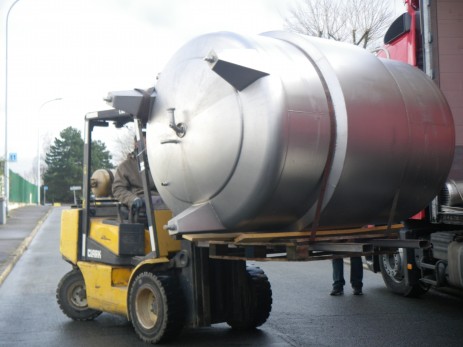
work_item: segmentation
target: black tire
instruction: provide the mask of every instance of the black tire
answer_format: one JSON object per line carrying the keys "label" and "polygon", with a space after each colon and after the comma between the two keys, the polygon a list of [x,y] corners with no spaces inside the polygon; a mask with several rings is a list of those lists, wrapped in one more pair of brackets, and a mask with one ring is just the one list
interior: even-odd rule
{"label": "black tire", "polygon": [[57,287],[56,296],[59,307],[68,317],[74,320],[83,321],[92,320],[100,315],[103,312],[88,308],[87,301],[85,283],[82,273],[78,269],[74,269],[63,276]]}
{"label": "black tire", "polygon": [[[403,254],[400,250],[393,254],[384,254],[379,256],[379,263],[382,276],[387,288],[397,294],[407,297],[417,297],[421,296],[427,292],[430,287],[420,282],[415,285],[407,285],[404,276],[404,267]],[[415,271],[419,271],[415,267]]]}
{"label": "black tire", "polygon": [[241,309],[247,310],[243,314],[238,316],[244,317],[241,319],[231,318],[227,320],[227,324],[231,326],[233,329],[242,330],[249,330],[257,328],[266,322],[270,314],[272,306],[272,292],[270,283],[263,270],[257,267],[246,266],[246,295],[248,298],[247,305],[241,305]]}
{"label": "black tire", "polygon": [[132,283],[129,292],[129,316],[136,332],[140,339],[148,343],[166,342],[181,332],[184,322],[183,301],[178,282],[174,275],[159,275],[149,272],[141,272]]}

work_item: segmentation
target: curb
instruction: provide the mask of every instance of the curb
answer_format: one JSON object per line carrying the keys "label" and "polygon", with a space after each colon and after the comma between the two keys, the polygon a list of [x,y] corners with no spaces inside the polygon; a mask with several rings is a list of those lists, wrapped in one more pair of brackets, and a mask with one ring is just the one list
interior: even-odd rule
{"label": "curb", "polygon": [[1,286],[20,258],[25,251],[29,246],[32,241],[38,232],[38,231],[43,223],[48,217],[53,209],[54,208],[50,208],[46,214],[37,222],[37,224],[33,230],[21,243],[7,262],[7,264],[4,270],[0,275],[0,286]]}

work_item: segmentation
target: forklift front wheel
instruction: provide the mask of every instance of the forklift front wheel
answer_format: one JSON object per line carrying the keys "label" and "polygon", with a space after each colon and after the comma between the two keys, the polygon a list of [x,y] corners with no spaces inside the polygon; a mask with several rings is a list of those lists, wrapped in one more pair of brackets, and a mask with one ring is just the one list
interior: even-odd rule
{"label": "forklift front wheel", "polygon": [[77,268],[65,274],[59,283],[56,293],[57,301],[61,309],[70,319],[83,321],[92,320],[98,316],[103,312],[88,308],[87,301],[85,283],[82,273]]}
{"label": "forklift front wheel", "polygon": [[244,301],[234,306],[235,311],[227,320],[227,324],[236,330],[248,330],[256,328],[265,323],[270,314],[272,306],[272,292],[270,282],[262,269],[252,266],[246,266],[245,281],[243,286],[240,286],[244,291],[241,296]]}
{"label": "forklift front wheel", "polygon": [[151,272],[141,272],[135,279],[130,289],[129,300],[129,311],[130,319],[138,336],[144,341],[151,343],[164,342],[179,334],[183,326],[182,299],[178,284],[174,275],[167,274],[157,275]]}

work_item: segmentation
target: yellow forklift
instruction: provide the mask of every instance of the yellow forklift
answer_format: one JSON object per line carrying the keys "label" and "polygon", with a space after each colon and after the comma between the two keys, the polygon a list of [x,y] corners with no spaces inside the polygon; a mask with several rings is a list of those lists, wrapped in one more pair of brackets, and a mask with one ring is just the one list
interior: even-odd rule
{"label": "yellow forklift", "polygon": [[[209,249],[189,240],[175,240],[164,227],[173,214],[168,210],[153,210],[147,184],[149,171],[144,141],[140,140],[150,107],[155,97],[155,91],[135,91],[129,95],[113,95],[113,106],[122,100],[122,109],[115,109],[93,113],[86,116],[83,177],[83,197],[81,206],[62,211],[60,251],[65,260],[72,265],[72,270],[61,279],[56,294],[59,306],[66,315],[74,320],[92,320],[104,312],[122,315],[131,321],[138,336],[145,342],[155,343],[168,340],[179,334],[184,326],[190,327],[209,326],[215,323],[227,322],[234,329],[252,329],[263,324],[269,316],[272,304],[272,291],[267,277],[260,268],[247,266],[245,259],[229,260],[210,258]],[[112,172],[97,169],[91,176],[92,133],[95,128],[113,126],[119,128],[134,121],[137,139],[139,171],[144,185],[146,210],[153,212],[130,211],[111,197]]]}

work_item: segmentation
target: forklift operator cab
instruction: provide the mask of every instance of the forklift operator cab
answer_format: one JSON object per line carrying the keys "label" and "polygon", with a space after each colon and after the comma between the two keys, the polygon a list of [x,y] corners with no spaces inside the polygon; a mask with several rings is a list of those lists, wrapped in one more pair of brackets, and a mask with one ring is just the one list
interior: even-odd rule
{"label": "forklift operator cab", "polygon": [[[139,262],[132,257],[143,257],[151,253],[161,257],[166,257],[171,252],[177,252],[180,248],[180,243],[172,239],[162,227],[171,217],[171,212],[162,203],[153,204],[152,199],[145,199],[146,209],[133,211],[112,197],[112,184],[114,180],[114,175],[110,170],[102,169],[95,170],[90,178],[92,150],[92,133],[95,127],[108,127],[112,123],[117,129],[131,122],[135,122],[137,133],[141,134],[142,123],[130,114],[122,113],[118,110],[107,110],[86,116],[86,128],[84,146],[84,161],[83,204],[81,210],[64,211],[70,214],[79,213],[80,228],[81,232],[77,235],[79,246],[71,244],[67,246],[65,240],[69,238],[62,236],[62,249],[64,257],[74,263],[79,260],[97,260],[110,265],[133,265]],[[140,168],[148,168],[144,146],[144,141],[136,141],[140,151],[143,155],[138,157]],[[145,170],[140,170],[146,197],[150,195],[146,184],[149,173]],[[158,246],[161,238],[162,247]],[[150,215],[147,211],[154,211]]]}

